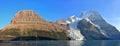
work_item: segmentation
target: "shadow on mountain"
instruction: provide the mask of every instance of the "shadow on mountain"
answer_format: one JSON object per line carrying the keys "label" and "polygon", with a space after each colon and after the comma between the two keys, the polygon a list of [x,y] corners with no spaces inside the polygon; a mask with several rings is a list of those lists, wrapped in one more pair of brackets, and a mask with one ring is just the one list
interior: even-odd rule
{"label": "shadow on mountain", "polygon": [[29,41],[42,40],[58,40],[56,39],[44,37],[36,37],[31,36],[27,37],[18,37],[10,40],[13,41]]}

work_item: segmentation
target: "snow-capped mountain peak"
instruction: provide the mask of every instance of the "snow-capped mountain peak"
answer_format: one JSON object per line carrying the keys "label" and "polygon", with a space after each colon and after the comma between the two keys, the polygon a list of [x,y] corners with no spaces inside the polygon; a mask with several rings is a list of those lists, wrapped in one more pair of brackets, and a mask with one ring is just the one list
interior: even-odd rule
{"label": "snow-capped mountain peak", "polygon": [[88,18],[92,21],[97,20],[103,20],[103,19],[99,13],[95,11],[89,10],[90,11],[86,11],[82,13],[80,18],[83,19]]}
{"label": "snow-capped mountain peak", "polygon": [[94,39],[98,40],[102,40],[105,39],[103,40],[108,39],[120,39],[119,35],[120,37],[120,35],[119,31],[113,26],[106,22],[98,12],[94,11],[86,11],[82,13],[81,16],[82,17],[77,17],[74,15],[68,18],[68,20],[66,20],[67,25],[69,28],[68,32],[71,37],[76,40],[96,40]]}
{"label": "snow-capped mountain peak", "polygon": [[70,16],[71,19],[76,17],[74,16],[76,15],[74,15]]}
{"label": "snow-capped mountain peak", "polygon": [[74,15],[70,17],[69,16],[68,20],[65,21],[68,23],[68,24],[76,21],[81,20],[81,18],[79,18]]}
{"label": "snow-capped mountain peak", "polygon": [[68,19],[72,22],[74,22],[76,19],[75,15],[72,16]]}

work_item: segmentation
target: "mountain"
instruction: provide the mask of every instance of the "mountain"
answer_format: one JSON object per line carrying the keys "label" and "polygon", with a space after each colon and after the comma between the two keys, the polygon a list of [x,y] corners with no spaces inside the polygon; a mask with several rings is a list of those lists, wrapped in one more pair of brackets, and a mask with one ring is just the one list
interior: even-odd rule
{"label": "mountain", "polygon": [[[83,26],[83,24],[80,24],[84,22],[84,23],[90,23],[97,28],[96,29],[98,29],[100,33],[106,37],[111,39],[120,39],[119,35],[120,36],[120,32],[113,26],[106,22],[101,16],[101,15],[97,12],[96,11],[87,11],[82,13],[81,17],[79,18],[86,19],[86,21],[88,20],[89,22],[86,22],[82,20],[78,23],[78,28],[81,29],[85,30],[85,29],[83,29],[83,27],[80,27]],[[87,29],[90,29],[92,27],[86,26]],[[80,26],[80,25],[82,25]],[[83,22],[82,22],[83,21]],[[88,24],[89,25],[89,24]],[[89,27],[89,28],[88,27]]]}
{"label": "mountain", "polygon": [[86,38],[84,39],[91,40],[103,40],[108,38],[106,37],[102,34],[101,33],[99,29],[95,26],[93,24],[93,22],[92,24],[89,20],[85,19],[82,19],[84,20],[79,21],[77,26],[78,28],[79,30],[80,28],[81,34]]}
{"label": "mountain", "polygon": [[1,41],[4,40],[11,40],[15,41],[22,40],[22,41],[27,40],[74,40],[72,39],[77,40],[107,40],[111,39],[115,40],[120,39],[120,32],[113,26],[105,21],[99,13],[95,11],[86,11],[82,13],[80,17],[77,17],[74,15],[70,17],[66,20],[62,19],[59,19],[59,20],[55,22],[51,22],[47,21],[33,11],[31,10],[22,10],[15,14],[15,15],[11,21],[10,24],[9,24],[0,31],[0,37],[1,35],[0,39]]}
{"label": "mountain", "polygon": [[71,16],[70,19],[69,17],[67,21],[66,19],[66,23],[68,23],[70,29],[68,31],[69,34],[73,39],[78,40],[98,40],[113,39],[120,39],[119,35],[120,37],[120,32],[113,26],[106,22],[98,12],[94,11],[86,11],[82,13],[80,17]]}
{"label": "mountain", "polygon": [[66,40],[70,39],[68,35],[67,36],[68,32],[67,34],[67,28],[63,28],[65,27],[59,25],[59,24],[53,22],[49,22],[44,19],[35,13],[34,11],[30,10],[22,10],[17,13],[16,14],[9,25],[8,25],[1,30],[0,35],[1,35],[0,40],[37,40],[35,39],[42,40],[46,40],[50,39],[59,40]]}

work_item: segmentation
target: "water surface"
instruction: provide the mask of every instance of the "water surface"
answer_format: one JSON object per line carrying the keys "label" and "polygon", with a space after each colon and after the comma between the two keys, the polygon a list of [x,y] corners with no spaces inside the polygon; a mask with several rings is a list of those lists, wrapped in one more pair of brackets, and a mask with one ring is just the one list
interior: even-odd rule
{"label": "water surface", "polygon": [[60,40],[56,41],[51,41],[53,40],[49,41],[44,40],[40,41],[11,41],[7,42],[9,41],[3,42],[2,43],[1,41],[0,46],[120,46],[120,40],[94,40],[80,41],[58,41]]}

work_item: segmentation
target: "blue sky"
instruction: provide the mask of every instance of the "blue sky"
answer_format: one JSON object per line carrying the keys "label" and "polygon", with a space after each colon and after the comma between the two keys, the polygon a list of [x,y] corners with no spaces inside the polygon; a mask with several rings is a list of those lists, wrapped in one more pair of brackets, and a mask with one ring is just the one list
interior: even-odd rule
{"label": "blue sky", "polygon": [[71,15],[75,15],[79,17],[81,13],[82,12],[87,10],[91,10],[98,11],[106,21],[116,27],[120,30],[120,6],[120,0],[33,0],[35,1],[31,0],[0,0],[0,29],[4,27],[9,24],[13,17],[14,17],[15,13],[16,13],[20,10],[33,10],[38,14],[45,19],[49,21],[54,21],[54,22],[59,19],[61,18],[65,19],[71,16]]}

